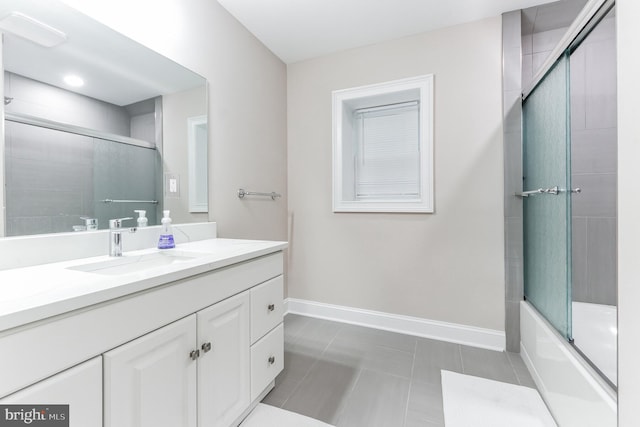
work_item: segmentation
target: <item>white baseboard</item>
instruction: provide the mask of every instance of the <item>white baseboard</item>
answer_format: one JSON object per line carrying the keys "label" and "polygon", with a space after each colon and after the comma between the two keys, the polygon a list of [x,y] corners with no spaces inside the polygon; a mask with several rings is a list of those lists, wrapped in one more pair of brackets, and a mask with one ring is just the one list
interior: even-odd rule
{"label": "white baseboard", "polygon": [[414,317],[322,303],[292,298],[287,298],[284,303],[285,313],[297,314],[395,332],[461,344],[493,350],[501,351],[505,350],[505,333],[501,331]]}

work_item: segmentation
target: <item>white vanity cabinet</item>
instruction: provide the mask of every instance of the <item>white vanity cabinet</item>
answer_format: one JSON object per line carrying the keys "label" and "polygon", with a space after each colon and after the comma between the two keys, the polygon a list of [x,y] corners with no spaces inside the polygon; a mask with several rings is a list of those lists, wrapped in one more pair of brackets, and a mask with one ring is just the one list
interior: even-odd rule
{"label": "white vanity cabinet", "polygon": [[99,356],[55,375],[1,399],[0,404],[27,404],[31,405],[44,404],[69,404],[69,423],[70,427],[98,427],[102,425],[102,357]]}
{"label": "white vanity cabinet", "polygon": [[[266,325],[276,324],[280,327],[251,347],[250,326],[256,317],[260,325],[265,325],[263,317],[250,313],[250,304],[254,295],[253,290],[236,295],[106,353],[104,357],[105,379],[105,427],[171,427],[175,426],[194,427],[230,427],[282,370],[283,337],[282,328],[282,275],[256,287],[260,291],[267,288],[274,298],[259,298],[253,306],[264,308],[259,312],[280,313],[279,317],[271,316]],[[277,311],[273,305],[280,306]]]}
{"label": "white vanity cabinet", "polygon": [[[23,397],[33,404],[61,402],[83,407],[94,415],[93,419],[81,418],[77,410],[70,410],[71,425],[79,427],[234,427],[268,389],[282,368],[283,350],[282,322],[283,314],[283,253],[275,252],[182,278],[169,277],[163,284],[57,316],[0,332],[0,402]],[[66,390],[54,399],[52,394],[34,394],[33,390]],[[92,376],[76,375],[85,365],[91,368]]]}

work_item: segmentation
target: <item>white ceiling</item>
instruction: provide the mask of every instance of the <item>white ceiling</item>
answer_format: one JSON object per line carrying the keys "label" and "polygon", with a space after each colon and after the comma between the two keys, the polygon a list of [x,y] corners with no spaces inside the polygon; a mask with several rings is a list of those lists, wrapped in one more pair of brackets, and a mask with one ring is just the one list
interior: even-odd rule
{"label": "white ceiling", "polygon": [[510,11],[548,3],[554,0],[217,0],[226,9],[273,52],[287,64],[347,49],[371,44],[498,15]]}

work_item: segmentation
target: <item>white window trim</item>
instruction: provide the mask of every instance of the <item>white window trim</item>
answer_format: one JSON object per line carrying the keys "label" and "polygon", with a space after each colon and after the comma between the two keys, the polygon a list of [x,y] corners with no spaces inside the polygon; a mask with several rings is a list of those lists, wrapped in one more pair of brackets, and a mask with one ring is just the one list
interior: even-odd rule
{"label": "white window trim", "polygon": [[[332,95],[333,143],[333,212],[367,212],[434,213],[433,195],[434,191],[433,178],[433,75],[431,74],[388,82],[334,91]],[[343,193],[343,139],[343,113],[345,103],[351,100],[419,89],[420,105],[419,125],[420,129],[420,169],[421,173],[420,182],[421,194],[419,198],[403,200],[377,200],[373,201],[365,200],[344,200]]]}
{"label": "white window trim", "polygon": [[199,135],[198,129],[207,131],[207,115],[191,117],[187,118],[188,137],[188,185],[189,196],[188,203],[190,213],[205,213],[209,211],[208,204],[208,171],[198,166],[199,164],[198,159],[203,157],[208,158],[208,152],[207,141],[198,140],[197,136]]}

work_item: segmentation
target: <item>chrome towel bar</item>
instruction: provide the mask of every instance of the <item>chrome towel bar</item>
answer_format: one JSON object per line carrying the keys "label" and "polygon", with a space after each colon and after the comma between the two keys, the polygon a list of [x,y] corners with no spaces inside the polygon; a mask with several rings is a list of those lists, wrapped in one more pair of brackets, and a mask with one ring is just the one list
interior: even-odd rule
{"label": "chrome towel bar", "polygon": [[105,200],[100,200],[100,202],[105,203],[143,203],[158,204],[158,200],[121,200],[107,199],[103,199]]}
{"label": "chrome towel bar", "polygon": [[258,196],[271,197],[272,201],[279,197],[282,197],[281,194],[274,192],[267,193],[263,192],[253,192],[247,191],[242,188],[238,190],[238,198],[242,199],[246,196]]}

